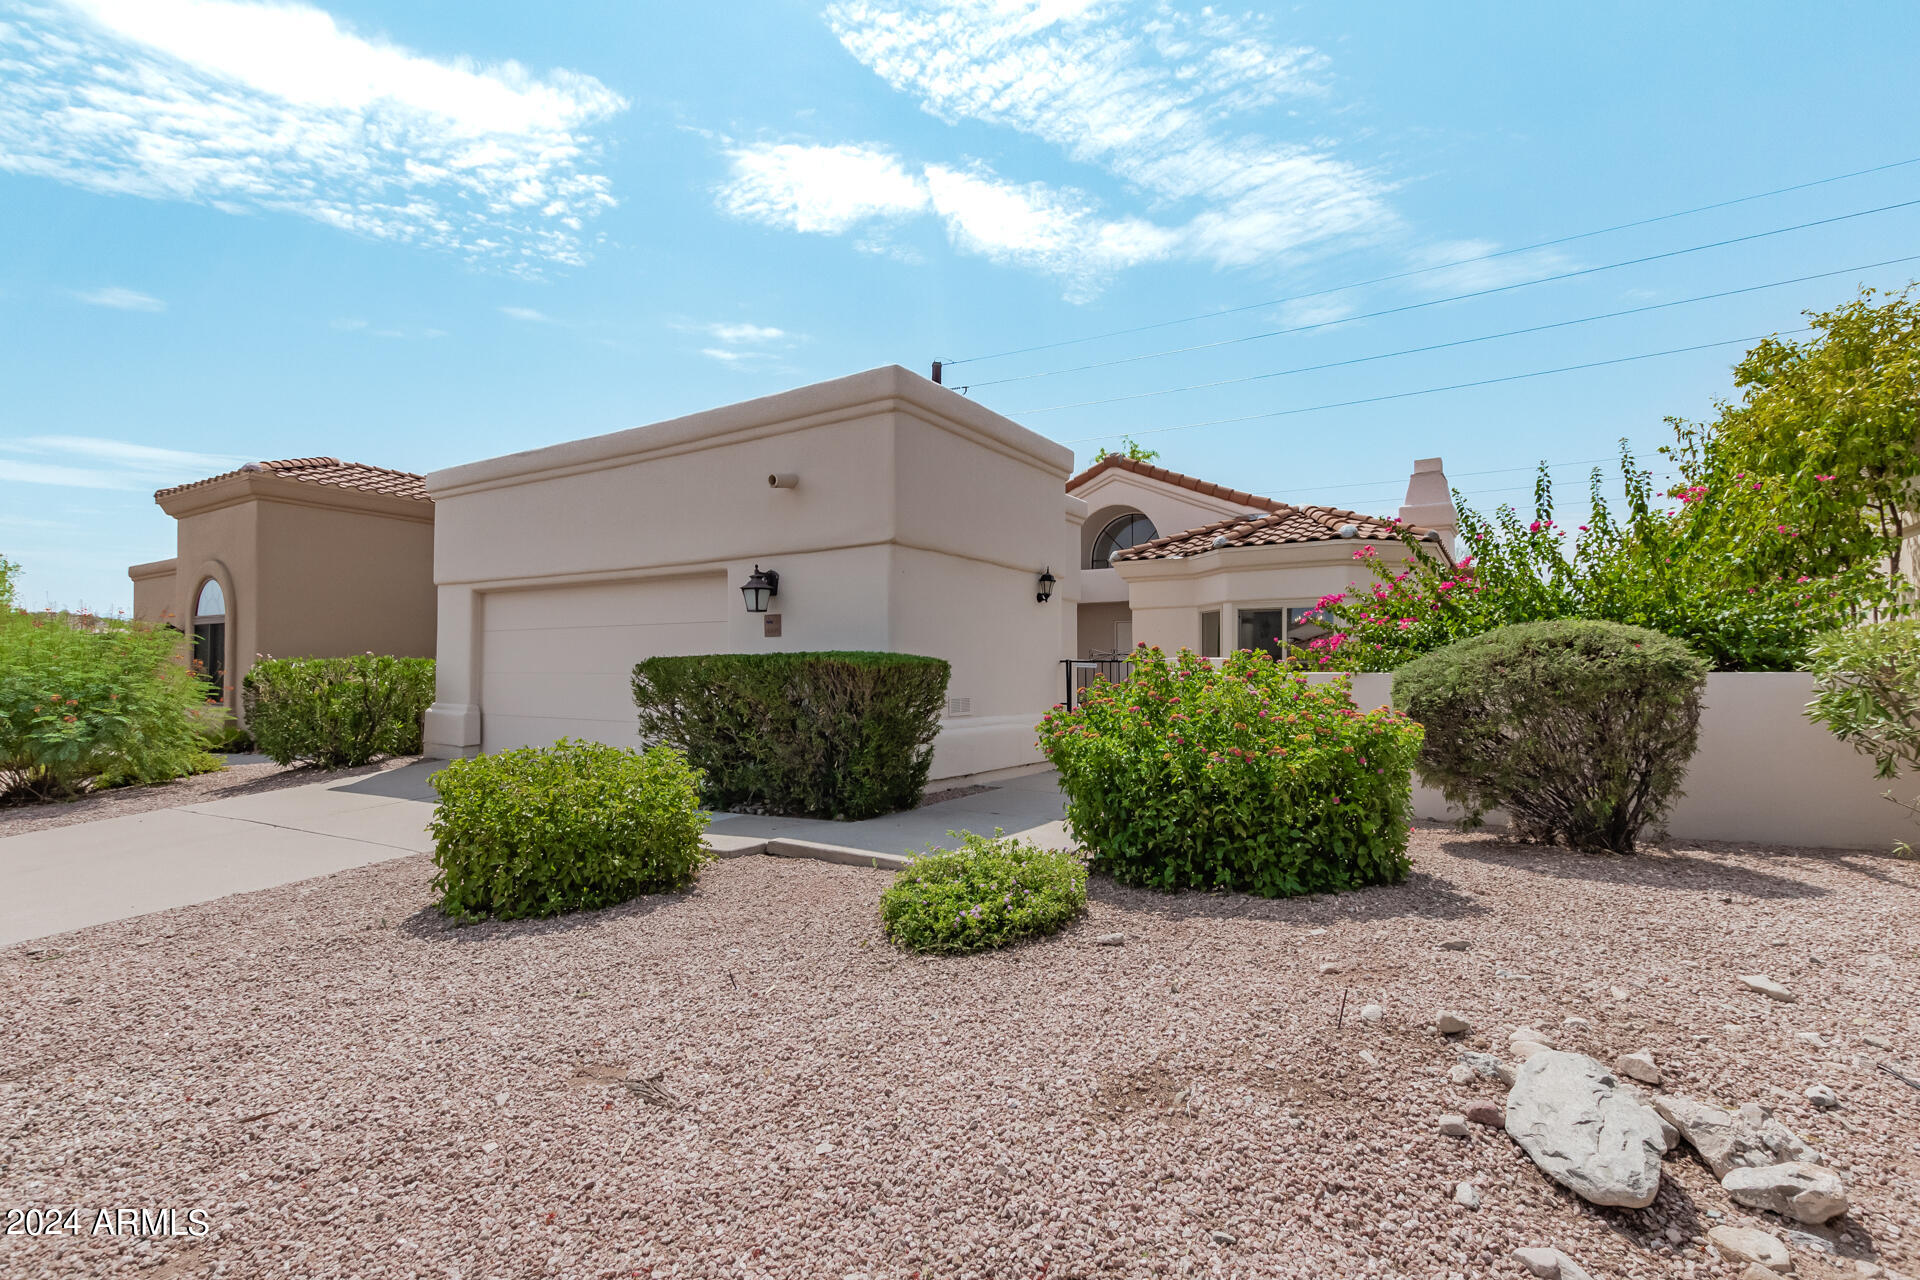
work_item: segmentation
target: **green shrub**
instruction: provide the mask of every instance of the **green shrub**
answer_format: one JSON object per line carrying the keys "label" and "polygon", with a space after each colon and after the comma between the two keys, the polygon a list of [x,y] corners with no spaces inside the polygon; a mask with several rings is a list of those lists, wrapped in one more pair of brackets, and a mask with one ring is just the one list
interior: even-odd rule
{"label": "green shrub", "polygon": [[283,766],[297,761],[331,769],[361,765],[381,755],[413,755],[421,751],[424,713],[435,697],[434,660],[368,655],[340,658],[266,659],[254,664],[242,683],[247,726],[259,751]]}
{"label": "green shrub", "polygon": [[[59,798],[102,786],[155,782],[220,768],[222,764],[203,750],[200,726],[225,718],[225,710],[206,706],[210,687],[187,668],[183,636],[168,628],[77,614],[28,614],[0,605],[0,792]],[[12,566],[0,559],[0,596],[9,597]]]}
{"label": "green shrub", "polygon": [[881,896],[880,915],[888,937],[900,947],[926,953],[961,953],[989,949],[1056,932],[1086,908],[1087,868],[1080,858],[996,833],[993,839],[970,832],[949,832],[962,843],[955,850],[928,852],[898,874]]}
{"label": "green shrub", "polygon": [[1038,726],[1041,747],[1059,770],[1071,832],[1094,853],[1094,866],[1123,882],[1165,889],[1229,887],[1270,897],[1349,889],[1403,878],[1412,809],[1410,769],[1421,743],[1420,727],[1387,708],[1361,713],[1350,700],[1350,677],[1319,685],[1260,651],[1238,651],[1218,667],[1184,650],[1171,662],[1158,648],[1136,648],[1132,679],[1121,685],[1094,684],[1075,710],[1054,709]]}
{"label": "green shrub", "polygon": [[796,652],[655,657],[637,664],[632,681],[642,740],[676,746],[705,777],[704,797],[714,808],[840,819],[860,819],[916,806],[924,789],[950,669],[941,659],[893,653]]}
{"label": "green shrub", "polygon": [[[1839,739],[1873,758],[1878,778],[1895,779],[1903,772],[1920,772],[1920,620],[1879,622],[1841,630],[1826,636],[1814,647],[1811,668],[1815,677],[1816,697],[1806,710],[1810,718],[1827,726]],[[1920,800],[1897,800],[1891,790],[1884,794],[1920,816]]]}
{"label": "green shrub", "polygon": [[1451,644],[1398,669],[1394,683],[1394,702],[1427,730],[1419,765],[1420,776],[1466,810],[1466,825],[1477,825],[1487,809],[1504,808],[1521,838],[1630,853],[1641,830],[1661,822],[1674,800],[1695,747],[1707,664],[1677,640],[1638,627],[1588,620],[1561,620],[1509,626]]}
{"label": "green shrub", "polygon": [[709,855],[701,839],[709,818],[698,804],[698,775],[678,752],[662,746],[640,753],[597,743],[562,739],[549,748],[522,748],[450,763],[431,779],[440,799],[430,824],[442,911],[460,917],[527,918],[611,906],[645,892],[679,889],[690,884]]}

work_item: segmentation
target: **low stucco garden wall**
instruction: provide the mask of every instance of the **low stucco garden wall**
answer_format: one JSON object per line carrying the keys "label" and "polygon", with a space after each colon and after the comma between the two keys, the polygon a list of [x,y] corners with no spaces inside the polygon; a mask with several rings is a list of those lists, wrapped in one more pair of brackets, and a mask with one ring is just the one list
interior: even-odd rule
{"label": "low stucco garden wall", "polygon": [[[1836,848],[1889,848],[1896,840],[1916,841],[1920,827],[1906,812],[1881,797],[1889,785],[1875,777],[1871,759],[1842,744],[1802,712],[1814,694],[1812,677],[1803,673],[1713,673],[1708,679],[1699,746],[1667,828],[1674,838]],[[1391,703],[1392,675],[1356,674],[1352,693],[1357,704],[1368,708]],[[1415,785],[1415,810],[1422,819],[1452,820],[1459,815],[1436,790]]]}

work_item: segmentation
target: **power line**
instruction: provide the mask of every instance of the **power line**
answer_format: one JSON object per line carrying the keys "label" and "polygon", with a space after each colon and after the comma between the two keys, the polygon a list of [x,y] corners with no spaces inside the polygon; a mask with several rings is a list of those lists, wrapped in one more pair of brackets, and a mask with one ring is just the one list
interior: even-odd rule
{"label": "power line", "polygon": [[1920,157],[1903,160],[1668,213],[1480,255],[1370,278],[1344,285],[1157,322],[962,359],[941,361],[945,367],[1010,357],[1175,326],[1315,298],[1555,246],[1603,235],[1650,225],[1920,163]]}
{"label": "power line", "polygon": [[1676,300],[1388,352],[1258,374],[1090,400],[1026,409],[1005,411],[1006,416],[1015,418],[1069,409],[1105,405],[1186,392],[1249,383],[1469,345],[1714,300],[1920,260],[1920,253],[1874,263]]}
{"label": "power line", "polygon": [[[1383,395],[1203,421],[1128,432],[1133,436],[1159,434],[1210,426],[1232,424],[1391,401],[1451,391],[1513,382],[1563,373],[1617,365],[1642,360],[1759,341],[1771,335],[1757,335],[1749,337],[1730,339],[1516,374]],[[1112,432],[1098,436],[1082,437],[1059,442],[1065,444],[1074,444],[1109,438]],[[1786,331],[1788,335],[1810,332],[1808,327]]]}
{"label": "power line", "polygon": [[1920,205],[1920,199],[1915,199],[1684,248],[1413,303],[1332,320],[1300,325],[1177,348],[969,384],[964,391],[1104,368],[1338,326],[1364,320],[1420,310],[1436,306],[1678,257],[1711,249],[1720,248]]}
{"label": "power line", "polygon": [[[1251,490],[1270,496],[1289,492],[1296,493],[1307,491],[1323,492],[1382,487],[1405,484],[1405,476],[1367,482],[1347,482],[1329,485],[1307,483],[1283,487],[1255,486]],[[1539,463],[1521,466],[1452,473],[1448,477],[1450,483],[1454,479],[1537,471]],[[1554,469],[1582,465],[1592,465],[1615,460],[1612,456],[1552,462],[1545,464]]]}

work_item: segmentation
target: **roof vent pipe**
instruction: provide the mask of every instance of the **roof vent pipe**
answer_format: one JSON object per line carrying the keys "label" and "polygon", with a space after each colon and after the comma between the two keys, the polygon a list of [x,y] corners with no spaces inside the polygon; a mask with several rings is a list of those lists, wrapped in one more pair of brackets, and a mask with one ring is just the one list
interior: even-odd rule
{"label": "roof vent pipe", "polygon": [[797,474],[791,473],[773,473],[768,475],[767,480],[770,487],[778,489],[791,489],[796,487],[798,482]]}
{"label": "roof vent pipe", "polygon": [[1358,534],[1358,530],[1356,525],[1352,523],[1345,523],[1340,525],[1337,531],[1339,537],[1344,538],[1355,538]]}

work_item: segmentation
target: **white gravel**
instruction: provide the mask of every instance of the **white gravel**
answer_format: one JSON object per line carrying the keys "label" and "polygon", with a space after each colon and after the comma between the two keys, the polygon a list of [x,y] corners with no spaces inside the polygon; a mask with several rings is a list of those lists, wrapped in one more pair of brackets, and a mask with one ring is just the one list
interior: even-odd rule
{"label": "white gravel", "polygon": [[[988,957],[924,960],[888,948],[874,916],[882,874],[798,860],[747,857],[712,865],[694,891],[553,922],[448,929],[428,910],[430,862],[406,859],[0,950],[8,1033],[0,1043],[0,1205],[204,1209],[214,1230],[204,1240],[0,1237],[0,1276],[704,1277],[1519,1276],[1515,1247],[1555,1246],[1599,1277],[1737,1275],[1703,1250],[1712,1225],[1783,1225],[1738,1208],[1691,1159],[1670,1156],[1660,1197],[1648,1211],[1593,1209],[1552,1184],[1496,1129],[1443,1137],[1435,1118],[1502,1093],[1496,1083],[1449,1084],[1457,1049],[1429,1024],[1437,1008],[1472,1020],[1459,1046],[1503,1052],[1517,1025],[1602,1059],[1651,1048],[1671,1089],[1729,1103],[1760,1100],[1823,1151],[1847,1181],[1854,1212],[1817,1232],[1846,1255],[1920,1272],[1920,1093],[1874,1066],[1920,1062],[1920,865],[1875,856],[1713,850],[1599,858],[1422,830],[1408,885],[1282,904],[1224,895],[1155,896],[1096,881],[1090,916],[1058,938]],[[1782,1005],[1739,985],[1753,971],[1788,982],[1800,1000]],[[1845,1105],[1821,1112],[1801,1095],[1815,1081],[1834,1086]],[[1795,1244],[1801,1280],[1844,1274]],[[1481,1193],[1477,1211],[1454,1201],[1463,1181]]]}

